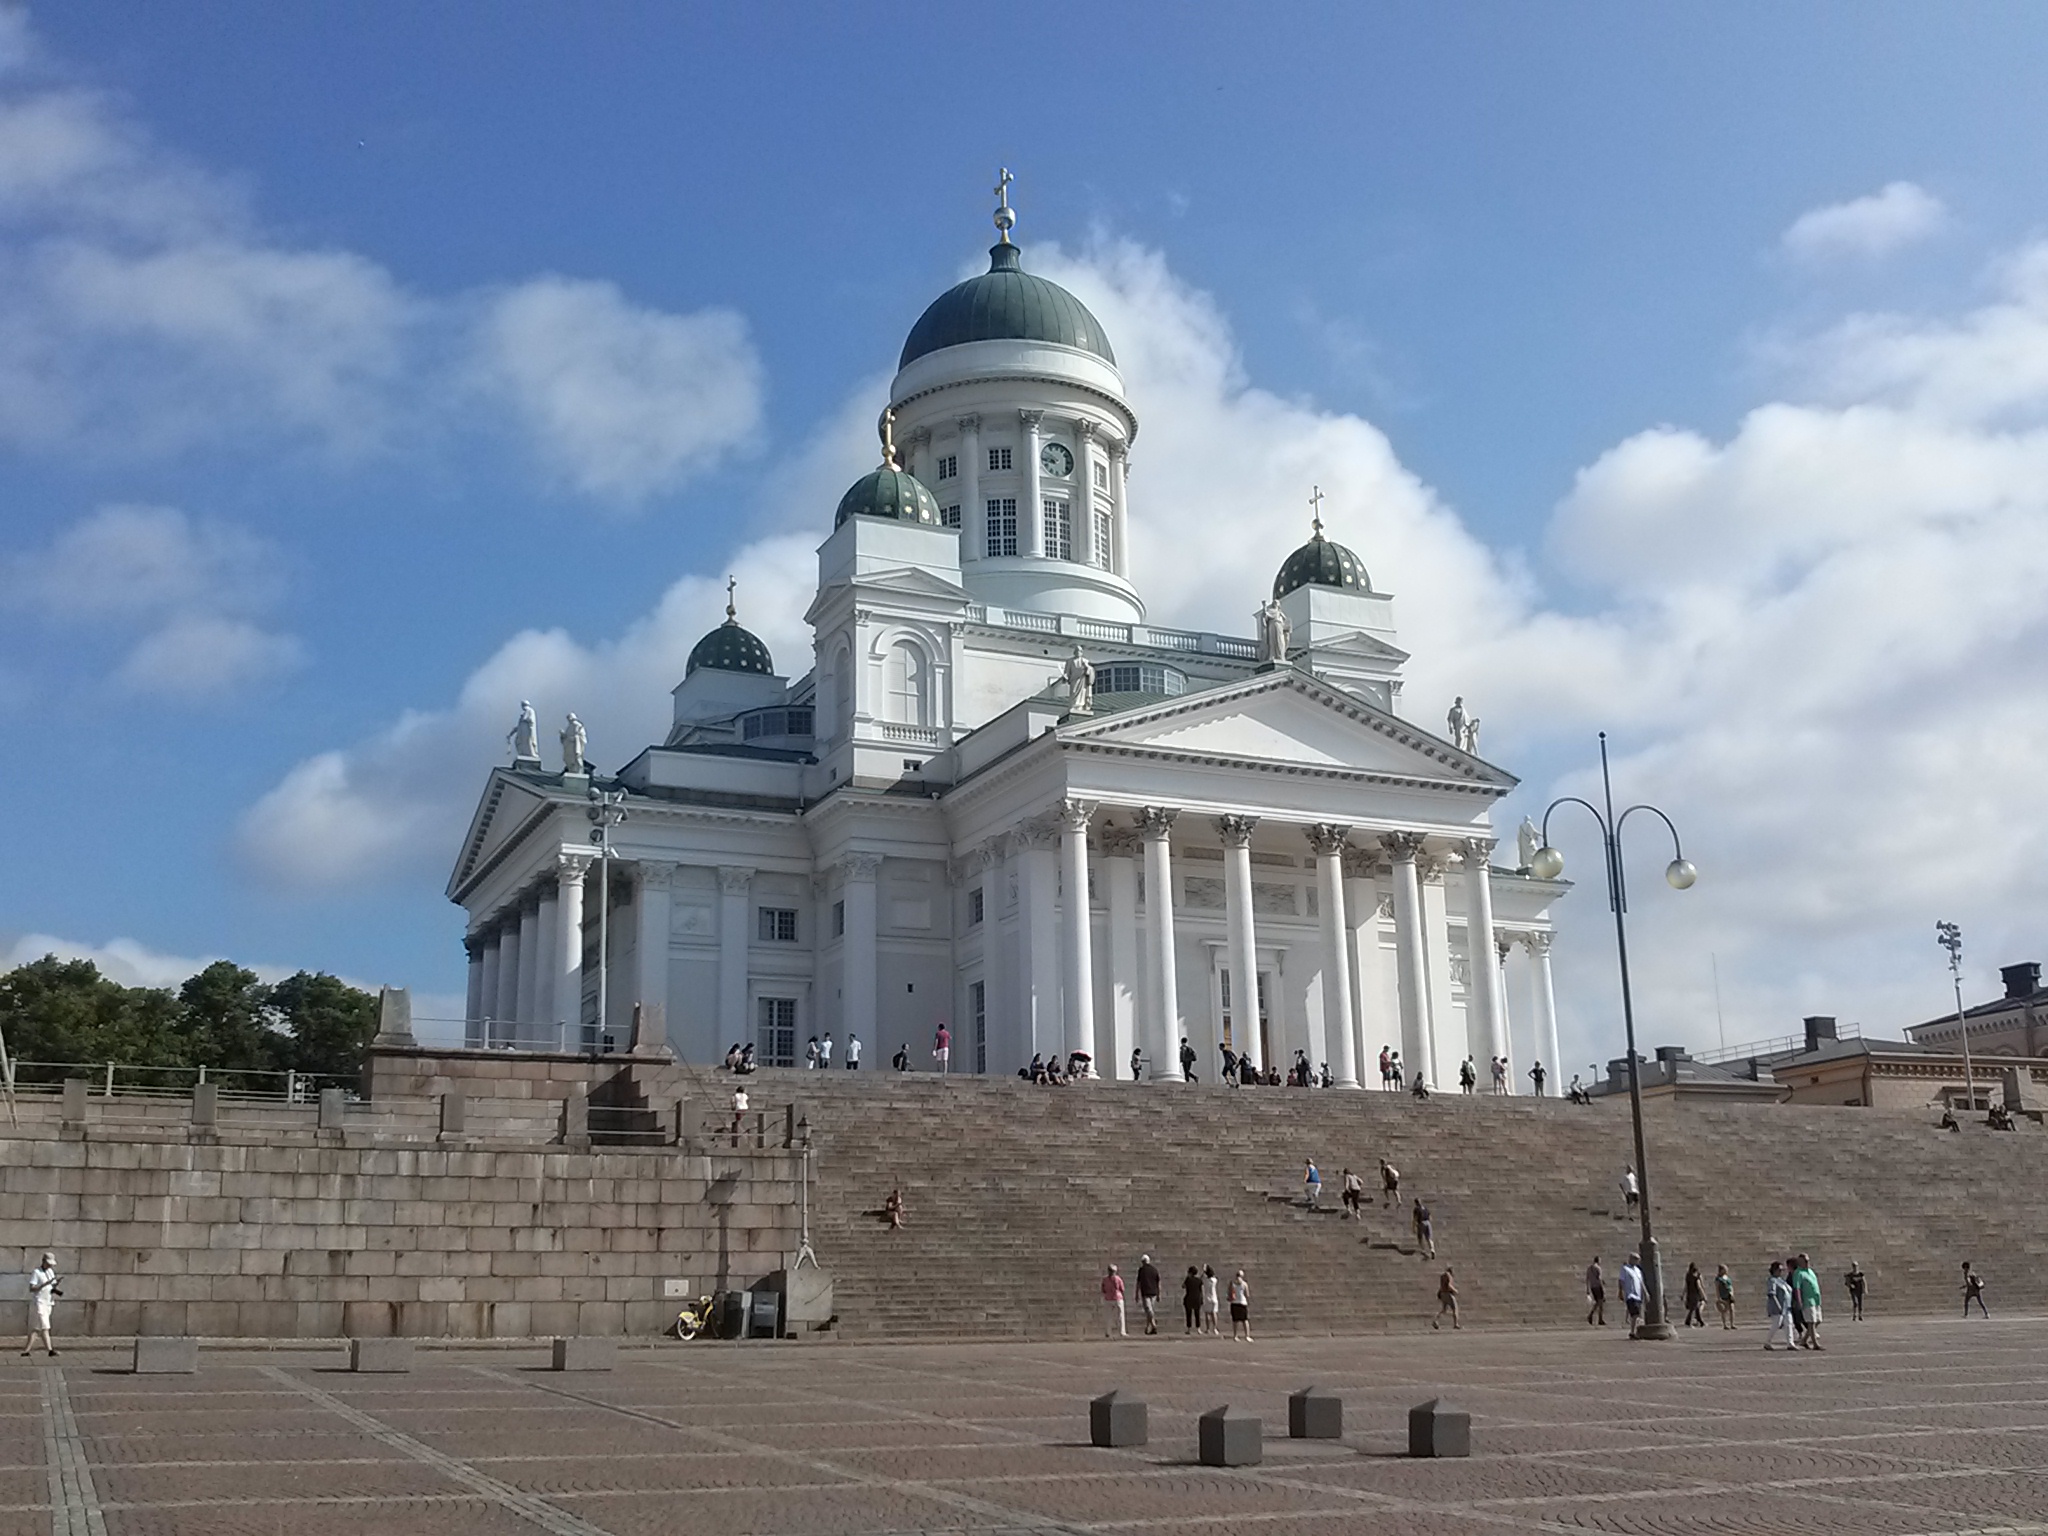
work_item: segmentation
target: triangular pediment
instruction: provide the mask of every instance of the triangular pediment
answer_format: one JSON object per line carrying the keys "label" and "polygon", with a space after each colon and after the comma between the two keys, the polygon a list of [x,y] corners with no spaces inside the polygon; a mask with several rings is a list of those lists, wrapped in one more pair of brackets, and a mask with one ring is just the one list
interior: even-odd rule
{"label": "triangular pediment", "polygon": [[851,600],[857,602],[894,601],[924,608],[965,606],[971,598],[964,588],[921,567],[905,566],[865,572],[837,580],[819,590],[805,616],[806,622],[816,624],[829,606]]}
{"label": "triangular pediment", "polygon": [[1357,697],[1289,667],[1124,713],[1060,727],[1061,739],[1104,749],[1134,751],[1159,757],[1347,773],[1409,782],[1513,787],[1514,777]]}
{"label": "triangular pediment", "polygon": [[490,865],[498,855],[518,839],[525,827],[546,809],[551,799],[536,787],[523,783],[515,773],[500,769],[491,775],[465,838],[447,889],[451,898],[472,879]]}

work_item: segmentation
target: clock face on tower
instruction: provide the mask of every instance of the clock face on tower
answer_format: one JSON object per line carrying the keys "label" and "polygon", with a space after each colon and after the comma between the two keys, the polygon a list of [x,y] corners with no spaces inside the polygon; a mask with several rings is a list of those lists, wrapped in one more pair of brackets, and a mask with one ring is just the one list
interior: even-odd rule
{"label": "clock face on tower", "polygon": [[1074,461],[1072,454],[1064,445],[1057,443],[1047,443],[1041,451],[1041,465],[1046,472],[1056,476],[1067,476],[1072,472]]}

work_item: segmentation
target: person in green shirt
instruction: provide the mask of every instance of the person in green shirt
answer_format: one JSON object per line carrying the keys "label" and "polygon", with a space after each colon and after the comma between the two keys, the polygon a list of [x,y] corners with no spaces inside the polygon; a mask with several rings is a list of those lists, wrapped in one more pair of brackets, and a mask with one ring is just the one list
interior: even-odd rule
{"label": "person in green shirt", "polygon": [[1799,1311],[1804,1325],[1804,1335],[1800,1342],[1806,1347],[1817,1351],[1824,1349],[1818,1339],[1818,1328],[1822,1319],[1821,1308],[1821,1287],[1808,1255],[1802,1252],[1797,1257],[1791,1280],[1800,1301]]}
{"label": "person in green shirt", "polygon": [[1715,1282],[1716,1305],[1724,1331],[1736,1329],[1735,1314],[1735,1292],[1733,1279],[1726,1265],[1722,1264],[1717,1267]]}

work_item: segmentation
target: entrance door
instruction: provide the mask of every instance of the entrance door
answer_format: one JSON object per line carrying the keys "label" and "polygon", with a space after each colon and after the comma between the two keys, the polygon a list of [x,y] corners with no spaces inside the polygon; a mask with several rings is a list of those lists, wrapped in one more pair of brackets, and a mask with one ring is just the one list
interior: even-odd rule
{"label": "entrance door", "polygon": [[794,1038],[796,1030],[796,1000],[792,998],[763,997],[758,1000],[758,1015],[756,1050],[760,1065],[785,1067],[794,1066]]}

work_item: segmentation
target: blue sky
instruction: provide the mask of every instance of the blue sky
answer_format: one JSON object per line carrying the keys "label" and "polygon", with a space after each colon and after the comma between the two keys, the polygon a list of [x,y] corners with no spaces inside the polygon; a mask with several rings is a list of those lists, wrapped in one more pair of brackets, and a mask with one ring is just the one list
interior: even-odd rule
{"label": "blue sky", "polygon": [[[213,955],[455,991],[461,917],[438,893],[508,696],[580,709],[608,766],[635,751],[731,566],[759,593],[804,564],[840,487],[872,458],[866,427],[907,326],[984,248],[994,167],[1013,168],[1027,260],[1080,290],[1109,322],[1144,419],[1132,493],[1159,555],[1146,595],[1166,619],[1244,630],[1259,581],[1234,577],[1296,526],[1309,479],[1339,489],[1332,523],[1398,598],[1418,718],[1467,693],[1530,802],[1579,786],[1597,727],[1706,853],[1698,899],[1641,913],[1662,1035],[1712,1040],[1707,955],[1719,956],[1731,1039],[1789,1032],[1805,1010],[1894,1023],[1941,1007],[1935,916],[1964,921],[1975,973],[2039,951],[2039,630],[2024,584],[2044,564],[2048,118],[2035,77],[2048,15],[2027,6],[1138,7],[147,6],[70,2],[0,17],[0,704],[16,724],[0,951],[42,934],[140,968]],[[1594,897],[1564,968],[1566,1016],[1594,1052],[1612,1001]],[[791,663],[792,611],[764,594],[762,629]]]}

